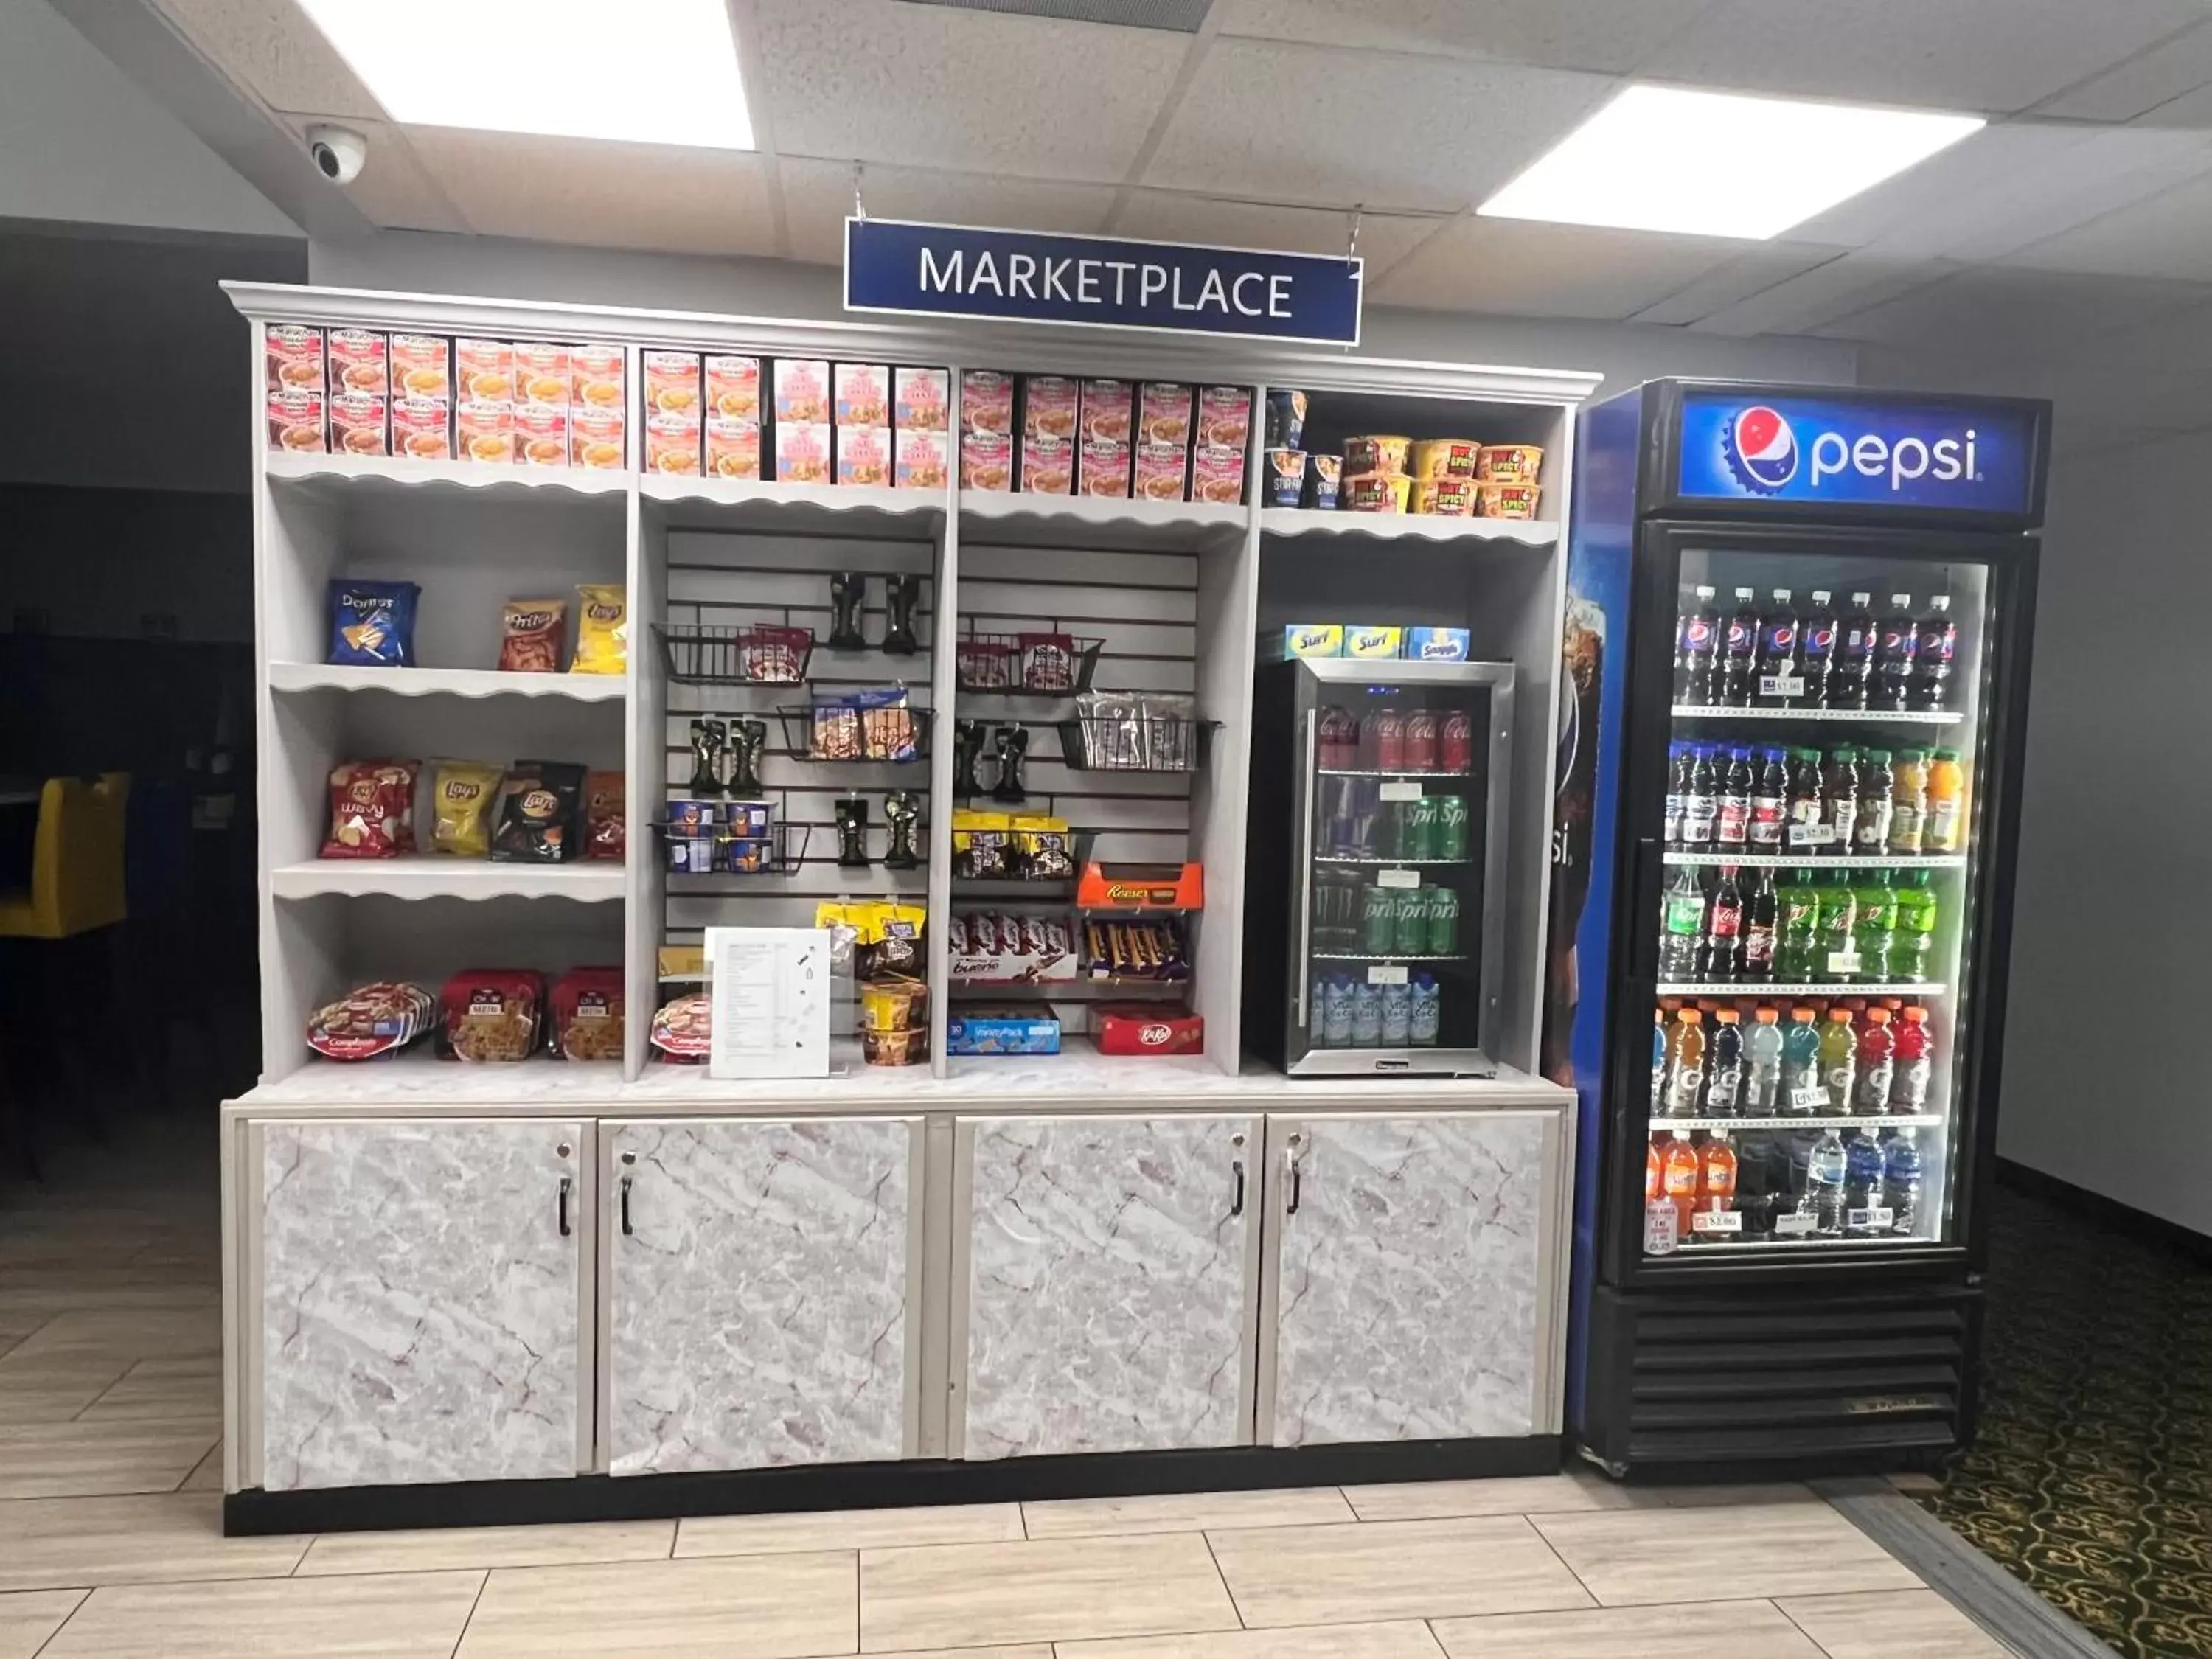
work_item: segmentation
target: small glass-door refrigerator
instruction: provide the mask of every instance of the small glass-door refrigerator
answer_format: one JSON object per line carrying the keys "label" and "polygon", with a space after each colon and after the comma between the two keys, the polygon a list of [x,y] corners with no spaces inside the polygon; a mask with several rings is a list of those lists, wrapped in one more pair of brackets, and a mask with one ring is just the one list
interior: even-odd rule
{"label": "small glass-door refrigerator", "polygon": [[1568,577],[1544,1051],[1547,1073],[1580,1095],[1569,1429],[1585,1455],[1615,1474],[1740,1467],[1783,1473],[1927,1465],[1972,1439],[2014,848],[2050,408],[2035,402],[1662,380],[1595,405],[1583,414]]}
{"label": "small glass-door refrigerator", "polygon": [[1261,666],[1256,690],[1247,867],[1245,1049],[1294,1075],[1495,1074],[1515,669],[1509,663],[1296,658]]}

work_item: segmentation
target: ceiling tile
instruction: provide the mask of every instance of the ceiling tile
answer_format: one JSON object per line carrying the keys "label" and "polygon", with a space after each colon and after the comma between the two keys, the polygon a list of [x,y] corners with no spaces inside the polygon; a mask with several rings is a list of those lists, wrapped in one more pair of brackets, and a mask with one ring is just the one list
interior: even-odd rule
{"label": "ceiling tile", "polygon": [[1973,110],[2017,111],[2059,92],[2203,17],[2202,0],[2098,0],[2093,4],[2036,6],[2024,18],[2020,0],[1720,0],[1638,66],[1639,73],[1702,85]]}
{"label": "ceiling tile", "polygon": [[773,255],[778,252],[764,159],[750,153],[411,126],[407,136],[427,172],[477,233],[496,236],[700,254]]}
{"label": "ceiling tile", "polygon": [[[1146,191],[1133,191],[1113,225],[1115,234],[1143,240],[1192,242],[1296,252],[1340,254],[1345,252],[1351,219],[1342,211],[1253,204]],[[1358,246],[1370,284],[1395,266],[1440,227],[1439,218],[1367,214],[1361,218]]]}
{"label": "ceiling tile", "polygon": [[2108,212],[2016,252],[2008,262],[2039,268],[2199,281],[2212,280],[2212,176],[2202,176]]}
{"label": "ceiling tile", "polygon": [[1939,279],[1953,268],[1937,261],[1893,258],[1855,249],[1772,285],[1743,301],[1724,307],[1691,325],[1697,331],[1741,337],[1769,333],[1805,333],[1824,323]]}
{"label": "ceiling tile", "polygon": [[1032,178],[1119,183],[1130,168],[1191,42],[1182,34],[875,0],[755,0],[760,58],[777,148],[781,153]]}
{"label": "ceiling tile", "polygon": [[[1000,179],[869,165],[864,175],[866,204],[875,217],[1081,234],[1100,233],[1115,198],[1113,186]],[[780,170],[793,258],[820,264],[842,264],[844,221],[853,207],[853,176],[849,164],[782,157]]]}
{"label": "ceiling tile", "polygon": [[1199,67],[1141,182],[1170,189],[1334,206],[1370,205],[1453,210],[1482,199],[1553,143],[1618,87],[1616,81],[1570,72],[1233,39],[1216,40]]}
{"label": "ceiling tile", "polygon": [[1221,34],[1416,54],[1442,53],[1544,66],[1617,73],[1627,71],[1710,3],[1710,0],[1641,0],[1626,6],[1615,0],[1491,0],[1479,5],[1465,0],[1368,0],[1355,8],[1338,0],[1215,0],[1213,14]]}
{"label": "ceiling tile", "polygon": [[357,118],[380,118],[383,112],[337,52],[292,0],[153,0],[180,33],[240,83],[272,109]]}
{"label": "ceiling tile", "polygon": [[2184,34],[2131,58],[2039,106],[2037,114],[2077,120],[2124,122],[2134,120],[2212,81],[2212,25],[2201,24]]}
{"label": "ceiling tile", "polygon": [[1817,335],[1972,354],[2031,356],[2047,353],[2055,342],[2072,345],[2107,333],[2144,325],[2204,303],[2206,292],[2200,285],[2163,282],[2129,282],[2102,276],[2002,267],[1973,267],[1905,295],[1850,313],[1808,331]]}
{"label": "ceiling tile", "polygon": [[1723,262],[1662,300],[1634,313],[1632,320],[1655,325],[1678,325],[1691,324],[1753,297],[1778,284],[1840,256],[1844,249],[1806,243],[1778,241],[1757,245],[1735,252]]}
{"label": "ceiling tile", "polygon": [[1686,287],[1753,245],[1726,240],[1469,216],[1449,223],[1374,288],[1379,303],[1434,309],[1597,319],[1623,319]]}

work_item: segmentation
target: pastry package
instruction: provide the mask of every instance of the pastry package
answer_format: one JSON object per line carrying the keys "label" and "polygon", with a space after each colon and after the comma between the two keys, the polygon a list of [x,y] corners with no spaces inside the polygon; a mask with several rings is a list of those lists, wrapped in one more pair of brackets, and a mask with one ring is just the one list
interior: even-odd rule
{"label": "pastry package", "polygon": [[920,726],[910,707],[905,686],[865,690],[817,700],[811,707],[810,757],[817,760],[862,760],[899,763],[912,761],[921,757]]}
{"label": "pastry package", "polygon": [[503,672],[558,672],[565,630],[567,600],[557,599],[509,600],[503,608],[503,635],[497,667]]}
{"label": "pastry package", "polygon": [[585,784],[586,860],[621,861],[626,854],[626,776],[620,769],[588,772]]}
{"label": "pastry package", "polygon": [[573,967],[553,985],[550,999],[552,1029],[552,1052],[556,1058],[574,1061],[620,1060],[624,1047],[625,984],[623,969],[614,967]]}
{"label": "pastry package", "polygon": [[328,836],[320,851],[325,859],[388,858],[414,853],[413,808],[418,764],[412,760],[372,760],[342,763],[331,771],[329,785],[331,816]]}
{"label": "pastry package", "polygon": [[447,981],[440,997],[442,1024],[441,1051],[443,1057],[469,1062],[511,1062],[528,1059],[539,1046],[545,987],[541,975],[528,969],[480,969],[465,970]]}
{"label": "pastry package", "polygon": [[433,763],[430,846],[434,853],[483,859],[489,853],[491,813],[497,799],[504,769],[498,766],[469,762],[445,760]]}
{"label": "pastry package", "polygon": [[696,994],[675,999],[657,1010],[650,1024],[648,1041],[658,1059],[669,1063],[702,1065],[708,1061],[711,1046],[711,998],[706,994]]}
{"label": "pastry package", "polygon": [[620,584],[580,585],[577,590],[577,641],[570,670],[571,673],[619,675],[626,672],[628,623],[626,588]]}
{"label": "pastry package", "polygon": [[414,634],[421,587],[413,582],[348,580],[332,580],[326,587],[331,623],[327,660],[335,665],[415,666]]}
{"label": "pastry package", "polygon": [[339,1061],[363,1060],[399,1050],[430,1028],[435,1001],[423,988],[407,982],[381,981],[360,986],[338,1000],[319,1009],[309,1020],[306,1041],[315,1053]]}
{"label": "pastry package", "polygon": [[489,858],[496,861],[541,863],[565,862],[577,856],[578,827],[586,769],[579,764],[520,759],[509,768],[499,793]]}

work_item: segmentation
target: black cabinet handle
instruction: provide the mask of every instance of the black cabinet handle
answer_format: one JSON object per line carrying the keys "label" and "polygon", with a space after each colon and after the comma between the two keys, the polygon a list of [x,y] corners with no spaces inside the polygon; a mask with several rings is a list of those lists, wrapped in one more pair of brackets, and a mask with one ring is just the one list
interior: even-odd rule
{"label": "black cabinet handle", "polygon": [[573,1231],[569,1212],[569,1201],[573,1183],[573,1178],[565,1175],[560,1178],[558,1191],[558,1231],[562,1237],[570,1237]]}
{"label": "black cabinet handle", "polygon": [[1246,1176],[1243,1161],[1240,1158],[1233,1161],[1232,1167],[1235,1178],[1235,1188],[1231,1213],[1231,1218],[1241,1217],[1244,1209],[1246,1195]]}
{"label": "black cabinet handle", "polygon": [[624,1175],[619,1181],[620,1228],[623,1236],[630,1236],[633,1232],[630,1212],[630,1195],[634,1178]]}
{"label": "black cabinet handle", "polygon": [[1286,1215],[1296,1215],[1299,1211],[1302,1192],[1302,1163],[1295,1153],[1290,1158],[1291,1188],[1285,1211]]}

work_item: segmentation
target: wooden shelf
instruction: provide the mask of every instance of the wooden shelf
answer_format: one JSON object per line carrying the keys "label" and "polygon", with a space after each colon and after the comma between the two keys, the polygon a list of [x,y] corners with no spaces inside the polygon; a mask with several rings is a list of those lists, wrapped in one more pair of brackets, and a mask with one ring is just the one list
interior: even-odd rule
{"label": "wooden shelf", "polygon": [[280,691],[373,691],[405,696],[453,696],[475,699],[506,696],[572,700],[585,702],[621,702],[626,695],[626,676],[617,674],[526,673],[486,670],[444,668],[383,668],[357,665],[272,662],[269,668],[271,686]]}

